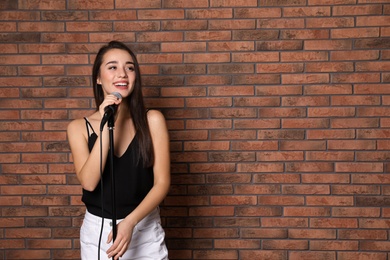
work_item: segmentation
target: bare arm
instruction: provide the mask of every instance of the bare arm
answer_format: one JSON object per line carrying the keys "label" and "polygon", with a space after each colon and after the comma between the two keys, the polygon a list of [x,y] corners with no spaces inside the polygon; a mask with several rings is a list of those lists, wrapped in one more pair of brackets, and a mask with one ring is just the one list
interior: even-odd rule
{"label": "bare arm", "polygon": [[153,168],[154,174],[154,186],[140,204],[127,218],[132,222],[137,223],[141,220],[160,204],[166,196],[169,190],[170,184],[170,161],[169,140],[169,136],[164,117],[159,111],[155,110],[148,111],[148,119],[154,150],[155,160]]}
{"label": "bare arm", "polygon": [[[170,163],[169,136],[164,117],[159,111],[152,110],[148,112],[148,120],[153,144],[155,159],[153,168],[154,174],[154,185],[142,202],[118,225],[118,233],[113,245],[107,251],[109,258],[113,256],[117,259],[122,256],[130,243],[133,230],[136,224],[144,218],[161,203],[168,193],[170,185]],[[109,243],[112,239],[112,231],[108,238]]]}
{"label": "bare arm", "polygon": [[[100,143],[99,136],[96,141],[94,146],[91,152],[89,151],[88,144],[88,137],[86,131],[86,125],[84,119],[78,119],[70,123],[67,130],[68,138],[73,158],[73,160],[77,177],[83,188],[89,191],[93,191],[98,184],[100,180],[100,164],[96,162],[100,162]],[[102,158],[103,168],[107,158],[109,144],[108,139],[107,129],[103,131],[102,148],[103,154]]]}
{"label": "bare arm", "polygon": [[[101,155],[100,146],[100,137],[97,139],[91,152],[89,151],[88,144],[88,139],[86,125],[84,119],[78,119],[73,121],[69,124],[67,129],[68,141],[70,145],[77,177],[82,186],[85,190],[92,191],[96,188],[100,180],[100,153]],[[94,127],[95,130],[100,130],[99,124],[104,114],[104,108],[109,105],[114,104],[120,104],[121,101],[115,95],[107,95],[99,108],[99,111],[94,114],[90,117],[91,123],[95,122]],[[102,132],[102,166],[104,170],[107,159],[107,156],[109,148],[109,137],[107,128],[105,127]],[[100,132],[96,134],[100,135]]]}

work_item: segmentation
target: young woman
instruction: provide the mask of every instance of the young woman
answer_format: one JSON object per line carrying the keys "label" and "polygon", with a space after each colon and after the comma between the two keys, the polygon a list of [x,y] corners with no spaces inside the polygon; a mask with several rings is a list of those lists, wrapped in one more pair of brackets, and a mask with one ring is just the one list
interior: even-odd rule
{"label": "young woman", "polygon": [[[159,205],[168,193],[170,181],[169,137],[164,117],[158,110],[145,110],[142,93],[139,65],[134,54],[124,43],[112,41],[100,49],[96,57],[93,67],[92,79],[95,100],[97,108],[95,112],[90,116],[72,121],[68,127],[68,137],[77,176],[83,188],[82,200],[86,206],[86,212],[80,232],[81,256],[83,260],[98,260],[101,254],[103,259],[168,259],[168,254],[164,239],[165,234],[160,224]],[[114,117],[114,155],[113,164],[115,180],[116,202],[117,235],[113,242],[112,221],[113,216],[112,210],[110,161],[108,157],[110,148],[109,131],[106,123],[101,131],[100,126],[105,110],[109,106],[118,107]],[[99,243],[102,230],[102,235],[105,242]],[[101,175],[100,161],[104,170]]]}

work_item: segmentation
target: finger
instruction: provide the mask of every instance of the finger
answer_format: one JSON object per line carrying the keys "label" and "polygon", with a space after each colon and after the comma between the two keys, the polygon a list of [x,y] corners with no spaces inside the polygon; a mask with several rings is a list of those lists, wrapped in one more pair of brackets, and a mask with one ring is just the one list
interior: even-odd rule
{"label": "finger", "polygon": [[111,231],[108,236],[107,241],[107,243],[110,243],[112,240],[112,231]]}
{"label": "finger", "polygon": [[127,249],[127,244],[123,241],[122,240],[118,246],[118,248],[119,252],[115,254],[117,255],[114,257],[118,257],[118,258],[123,256]]}
{"label": "finger", "polygon": [[120,245],[120,240],[122,239],[118,238],[116,239],[115,239],[113,244],[112,245],[106,252],[108,255],[108,257],[116,256],[120,250],[119,243]]}

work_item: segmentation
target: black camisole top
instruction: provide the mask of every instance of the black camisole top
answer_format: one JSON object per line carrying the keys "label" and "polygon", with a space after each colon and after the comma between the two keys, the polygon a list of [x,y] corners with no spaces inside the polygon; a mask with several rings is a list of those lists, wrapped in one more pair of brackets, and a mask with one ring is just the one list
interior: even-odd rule
{"label": "black camisole top", "polygon": [[[136,134],[124,154],[120,157],[114,156],[113,160],[115,181],[116,219],[123,219],[137,207],[145,197],[153,186],[154,179],[152,167],[145,168],[142,164],[142,158],[138,161],[138,140]],[[103,173],[102,179],[103,185],[103,199],[101,193],[102,188],[100,182],[97,186],[94,191],[91,192],[83,189],[82,201],[84,202],[88,211],[94,215],[106,218],[113,218],[112,195],[112,181],[110,169],[110,160],[107,160]],[[96,141],[99,141],[97,135],[88,120],[85,118],[87,126],[88,136],[88,142],[89,150],[91,151]],[[102,214],[102,204],[104,210]],[[98,160],[96,163],[100,163]]]}

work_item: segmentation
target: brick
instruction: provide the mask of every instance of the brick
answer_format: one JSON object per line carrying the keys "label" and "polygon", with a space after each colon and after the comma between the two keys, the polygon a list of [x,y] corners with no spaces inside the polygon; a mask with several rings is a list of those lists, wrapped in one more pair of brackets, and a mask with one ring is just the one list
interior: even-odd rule
{"label": "brick", "polygon": [[344,218],[331,218],[325,219],[315,218],[311,218],[310,221],[310,227],[321,228],[357,228],[358,224],[358,222],[356,218],[342,219]]}
{"label": "brick", "polygon": [[296,18],[294,19],[261,19],[257,20],[257,27],[260,28],[280,28],[284,29],[289,28],[304,28],[304,20],[302,19]]}
{"label": "brick", "polygon": [[303,64],[281,64],[283,65],[277,64],[257,64],[256,67],[256,72],[259,73],[296,73],[303,72]]}
{"label": "brick", "polygon": [[303,153],[301,152],[258,152],[256,153],[257,161],[303,161]]}
{"label": "brick", "polygon": [[221,207],[215,206],[211,207],[201,207],[191,208],[189,212],[189,216],[203,216],[201,217],[208,216],[233,216],[234,214],[234,208],[232,207],[226,206],[228,207],[219,206]]}
{"label": "brick", "polygon": [[253,152],[210,152],[209,155],[209,160],[213,162],[220,162],[239,161],[255,161],[256,154]]}
{"label": "brick", "polygon": [[389,226],[389,221],[384,219],[361,219],[359,223],[360,228],[377,229],[387,229]]}
{"label": "brick", "polygon": [[336,237],[336,232],[335,230],[323,229],[289,229],[288,232],[288,236],[289,238],[300,239],[335,239]]}
{"label": "brick", "polygon": [[262,108],[258,110],[258,111],[262,118],[263,117],[267,118],[269,117],[274,118],[278,118],[278,117],[282,118],[287,117],[305,117],[306,115],[306,110],[303,108]]}
{"label": "brick", "polygon": [[282,119],[282,127],[285,128],[327,128],[329,125],[329,121],[326,119],[321,119],[317,118],[307,119],[300,118],[298,119]]}
{"label": "brick", "polygon": [[314,207],[285,207],[283,212],[284,214],[283,215],[287,217],[305,217],[303,216],[313,217],[318,216],[316,217],[325,216],[330,216],[330,210],[326,208]]}
{"label": "brick", "polygon": [[18,31],[23,32],[63,32],[65,31],[65,27],[64,23],[62,23],[56,22],[58,23],[50,22],[22,22],[18,23]]}
{"label": "brick", "polygon": [[266,128],[265,125],[266,124],[267,124],[269,128],[279,128],[280,126],[280,124],[278,120],[272,119],[263,119],[257,120],[242,119],[234,121],[234,128],[237,129],[251,129],[258,128],[256,129],[262,128]]}
{"label": "brick", "polygon": [[255,139],[256,131],[254,130],[238,130],[234,131],[228,130],[213,130],[212,132],[211,130],[210,136],[211,140],[221,140],[240,139]]}
{"label": "brick", "polygon": [[379,126],[379,120],[378,120],[374,118],[361,118],[357,119],[349,118],[346,118],[342,119],[332,119],[331,122],[331,127],[334,128],[348,128],[352,127],[357,128],[374,128]]}
{"label": "brick", "polygon": [[356,26],[363,26],[361,25],[368,26],[384,26],[388,25],[389,21],[389,17],[385,16],[364,16],[360,17],[357,17],[356,24]]}
{"label": "brick", "polygon": [[356,40],[354,44],[355,48],[362,49],[370,49],[374,47],[378,49],[385,49],[389,48],[390,44],[388,40],[379,38],[377,39],[360,39]]}
{"label": "brick", "polygon": [[378,73],[369,73],[353,74],[348,73],[341,75],[342,74],[336,75],[335,74],[331,82],[338,83],[375,83],[380,81],[380,74]]}
{"label": "brick", "polygon": [[352,41],[350,40],[306,40],[305,43],[304,49],[307,50],[348,50],[352,49]]}
{"label": "brick", "polygon": [[307,205],[314,206],[322,206],[326,205],[331,206],[350,206],[354,205],[354,201],[352,196],[308,196],[307,198],[306,196],[306,201]]}
{"label": "brick", "polygon": [[240,163],[237,167],[237,171],[240,172],[250,172],[254,173],[263,172],[282,172],[283,166],[282,164],[265,164],[267,163],[250,164]]}
{"label": "brick", "polygon": [[261,30],[241,30],[239,31],[234,31],[233,34],[233,40],[245,41],[246,40],[277,40],[278,38],[278,31],[276,30],[269,30],[265,31]]}
{"label": "brick", "polygon": [[256,84],[262,84],[266,85],[273,84],[279,84],[280,82],[280,76],[278,75],[264,74],[260,75],[244,75],[246,76],[238,75],[234,76],[233,81],[234,84],[242,85],[247,84],[247,85]]}
{"label": "brick", "polygon": [[[191,9],[187,10],[185,14],[186,18],[191,19],[203,19],[228,18],[232,18],[233,16],[233,12],[231,8],[210,8],[206,9]],[[198,2],[200,1],[196,1],[194,2]],[[177,4],[177,3],[178,2],[174,3]]]}
{"label": "brick", "polygon": [[[321,108],[312,107],[308,108],[308,116],[311,117],[351,117],[355,116],[355,109],[350,107],[346,108],[334,107],[336,108]],[[333,103],[334,101],[332,98],[331,102]]]}
{"label": "brick", "polygon": [[330,101],[328,97],[316,96],[307,96],[305,97],[288,97],[282,98],[282,106],[292,106],[296,107],[303,106],[328,106],[330,102],[328,101]]}
{"label": "brick", "polygon": [[338,252],[337,255],[338,259],[343,260],[357,260],[370,259],[381,260],[385,260],[387,257],[385,253],[378,253],[362,252],[356,253],[358,252]]}
{"label": "brick", "polygon": [[367,140],[352,140],[348,141],[338,140],[336,141],[330,140],[329,139],[328,144],[329,149],[334,150],[372,150],[376,149],[376,145],[375,141]]}
{"label": "brick", "polygon": [[299,228],[297,227],[301,228],[308,227],[308,223],[309,225],[307,218],[265,218],[265,216],[262,220],[262,227],[268,228],[269,227],[275,227],[282,228],[280,227]]}
{"label": "brick", "polygon": [[42,260],[46,259],[50,259],[51,255],[50,252],[51,251],[47,249],[45,250],[34,249],[31,249],[27,250],[22,250],[24,251],[18,250],[10,250],[6,252],[6,258],[11,259],[42,259]]}
{"label": "brick", "polygon": [[[119,21],[114,23],[114,30],[120,32],[128,32],[129,30],[133,32],[151,31],[156,31],[160,30],[160,24],[156,22],[152,21],[134,21],[126,22]],[[128,34],[132,36],[130,40],[135,41],[135,37],[134,33],[130,34]],[[132,49],[136,50],[136,47]],[[116,14],[113,16],[117,16]],[[128,18],[125,19],[128,20]]]}
{"label": "brick", "polygon": [[208,72],[212,74],[226,74],[224,73],[235,74],[254,73],[254,66],[250,64],[243,64],[239,65],[231,64],[211,64],[209,65],[208,66]]}
{"label": "brick", "polygon": [[247,260],[255,258],[256,259],[267,259],[282,260],[286,260],[287,258],[287,254],[285,251],[281,250],[241,250],[240,256],[242,260]]}
{"label": "brick", "polygon": [[355,132],[352,130],[308,130],[307,133],[307,139],[351,139],[355,138]]}
{"label": "brick", "polygon": [[281,191],[279,186],[277,185],[256,185],[250,184],[252,185],[237,185],[235,188],[235,194],[256,194],[260,195],[265,194],[280,194]]}
{"label": "brick", "polygon": [[[183,57],[184,62],[189,63],[218,63],[229,62],[230,60],[230,55],[226,53],[217,53],[203,54],[199,53],[199,54],[194,53],[192,54],[184,54],[184,59]],[[177,49],[178,50],[180,50],[181,45],[179,43]],[[184,45],[183,48],[185,47]]]}
{"label": "brick", "polygon": [[303,49],[303,45],[302,41],[298,40],[294,40],[288,41],[290,40],[285,40],[283,41],[257,41],[256,44],[256,50],[259,51],[264,51],[293,50],[301,50]]}
{"label": "brick", "polygon": [[117,0],[115,4],[116,4],[116,7],[121,9],[128,8],[134,8],[138,9],[138,8],[142,9],[147,8],[160,8],[161,6],[161,1],[159,0],[151,0],[146,2],[141,0],[135,0],[130,3],[128,1],[124,0]]}
{"label": "brick", "polygon": [[318,39],[328,39],[330,34],[329,30],[321,29],[313,29],[309,30],[305,29],[306,30],[300,29],[286,29],[288,30],[283,30],[280,35],[280,38],[284,40],[297,40]]}
{"label": "brick", "polygon": [[[206,49],[206,43],[199,42],[193,42],[189,43],[162,43],[161,46],[161,51],[164,52],[198,52],[205,51]],[[218,57],[218,55],[215,56]],[[186,60],[186,58],[183,59]]]}
{"label": "brick", "polygon": [[209,29],[214,30],[226,30],[245,29],[255,29],[256,27],[256,21],[254,20],[240,20],[237,19],[233,20],[220,20],[222,21],[217,20],[213,21],[209,21],[208,26]]}
{"label": "brick", "polygon": [[325,150],[325,142],[323,141],[281,141],[280,145],[280,149],[283,150]]}
{"label": "brick", "polygon": [[221,240],[216,239],[215,242],[215,247],[218,248],[233,248],[244,249],[248,249],[253,248],[251,249],[256,249],[260,247],[260,241],[256,240],[242,239],[219,239]]}
{"label": "brick", "polygon": [[295,174],[285,173],[281,174],[273,173],[269,174],[266,173],[262,174],[255,174],[253,177],[253,182],[256,183],[298,183],[300,182],[300,178],[299,174]]}
{"label": "brick", "polygon": [[191,20],[187,21],[163,21],[161,27],[162,29],[168,31],[173,30],[203,30],[207,29],[207,21],[196,21]]}
{"label": "brick", "polygon": [[386,241],[372,241],[374,242],[368,241],[362,241],[361,244],[361,249],[365,251],[374,249],[377,251],[387,251],[387,253],[390,249],[390,243]]}
{"label": "brick", "polygon": [[313,84],[326,83],[330,81],[329,75],[325,74],[294,74],[284,74],[286,75],[282,75],[282,84]]}
{"label": "brick", "polygon": [[356,50],[353,50],[349,51],[331,51],[330,55],[330,59],[333,60],[375,60],[379,58],[379,51],[377,50],[370,50],[364,51]]}
{"label": "brick", "polygon": [[[255,45],[251,42],[242,41],[239,41],[235,42],[211,42],[207,43],[208,50],[211,51],[241,51],[243,52],[252,51],[255,49]],[[277,59],[277,55],[275,53],[263,54],[253,54],[254,56],[253,57],[247,53],[240,54],[238,53],[233,53],[232,58],[232,60],[237,62],[241,61],[260,60],[268,60],[272,58]]]}
{"label": "brick", "polygon": [[195,250],[193,253],[194,260],[195,259],[227,259],[225,260],[233,259],[237,259],[237,251],[235,250]]}
{"label": "brick", "polygon": [[340,230],[339,233],[340,239],[350,239],[369,240],[386,240],[387,238],[387,233],[383,230]]}
{"label": "brick", "polygon": [[332,211],[332,216],[339,217],[347,217],[345,216],[352,217],[373,217],[371,218],[379,217],[381,213],[379,209],[377,208],[334,208]]}
{"label": "brick", "polygon": [[230,40],[231,38],[231,32],[229,31],[208,31],[204,32],[186,32],[184,36],[184,39],[187,41],[223,41]]}
{"label": "brick", "polygon": [[[325,152],[310,151],[306,152],[306,157],[307,161],[353,161],[354,159],[354,153],[352,152],[341,152],[343,151],[337,152]],[[338,178],[340,178],[344,180],[346,179],[341,175],[336,175],[333,177]],[[328,176],[328,177],[332,177],[333,176]],[[320,176],[315,176],[318,177]]]}
{"label": "brick", "polygon": [[331,38],[337,39],[348,38],[366,38],[377,37],[381,34],[379,28],[363,28],[355,29],[349,28],[347,29],[333,29],[331,32]]}
{"label": "brick", "polygon": [[310,249],[315,250],[358,250],[358,241],[311,241],[310,244]]}
{"label": "brick", "polygon": [[18,8],[23,9],[39,9],[48,10],[46,9],[53,10],[64,10],[66,6],[66,5],[65,1],[58,1],[54,3],[46,0],[47,1],[39,1],[39,2],[28,0],[24,0],[19,4]]}
{"label": "brick", "polygon": [[263,248],[266,250],[284,250],[293,249],[302,250],[306,250],[309,248],[308,241],[302,240],[290,241],[292,240],[265,240],[263,243]]}
{"label": "brick", "polygon": [[[292,196],[284,195],[280,196],[274,195],[266,195],[259,197],[259,204],[262,205],[274,205],[293,206],[300,206],[304,205],[303,196]],[[294,221],[297,219],[285,219],[286,223],[290,220]],[[273,219],[271,220],[273,221],[277,221],[279,220]],[[300,219],[296,220],[299,221],[299,220]]]}
{"label": "brick", "polygon": [[306,24],[307,28],[329,28],[348,27],[353,27],[354,25],[354,19],[351,17],[344,17],[342,18],[309,18],[306,20]]}
{"label": "brick", "polygon": [[334,165],[333,167],[333,163],[323,162],[288,162],[290,163],[286,163],[286,171],[289,172],[326,172],[333,171]]}
{"label": "brick", "polygon": [[256,196],[212,196],[210,199],[210,204],[213,205],[236,205],[238,204],[242,206],[243,205],[255,205],[256,203]]}
{"label": "brick", "polygon": [[337,162],[335,166],[335,170],[339,172],[347,172],[345,171],[352,172],[366,172],[364,171],[373,172],[379,172],[383,171],[383,165],[379,163],[373,163],[375,164],[367,163],[347,163]]}
{"label": "brick", "polygon": [[210,0],[210,6],[213,7],[225,7],[230,6],[239,7],[252,6],[257,7],[257,1],[255,0],[250,0],[242,1],[244,0],[239,1],[233,0]]}
{"label": "brick", "polygon": [[330,174],[325,173],[315,174],[310,173],[306,174],[302,174],[302,183],[348,183],[350,182],[350,178],[348,174],[340,175],[342,174],[336,174],[328,173]]}
{"label": "brick", "polygon": [[329,6],[317,6],[313,7],[284,7],[283,10],[283,16],[286,17],[299,17],[326,16],[330,16],[331,12],[330,13],[331,9]]}

